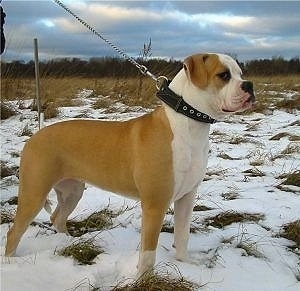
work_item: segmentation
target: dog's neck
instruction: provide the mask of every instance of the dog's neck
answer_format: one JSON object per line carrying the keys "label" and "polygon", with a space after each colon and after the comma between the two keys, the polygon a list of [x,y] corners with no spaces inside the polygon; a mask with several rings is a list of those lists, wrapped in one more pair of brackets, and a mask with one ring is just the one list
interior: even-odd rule
{"label": "dog's neck", "polygon": [[[170,84],[169,87],[173,92],[180,96],[182,96],[185,101],[190,105],[199,111],[217,120],[220,116],[217,114],[212,106],[211,102],[207,102],[211,99],[209,91],[205,90],[202,90],[194,85],[187,77],[183,68],[174,78]],[[201,97],[198,96],[201,95]]]}

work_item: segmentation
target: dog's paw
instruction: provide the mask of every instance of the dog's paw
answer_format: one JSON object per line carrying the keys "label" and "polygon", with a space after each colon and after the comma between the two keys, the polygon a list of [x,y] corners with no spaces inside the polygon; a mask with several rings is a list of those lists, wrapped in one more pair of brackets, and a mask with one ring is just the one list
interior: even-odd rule
{"label": "dog's paw", "polygon": [[187,252],[178,252],[177,250],[176,255],[176,260],[183,262],[190,262],[190,258]]}

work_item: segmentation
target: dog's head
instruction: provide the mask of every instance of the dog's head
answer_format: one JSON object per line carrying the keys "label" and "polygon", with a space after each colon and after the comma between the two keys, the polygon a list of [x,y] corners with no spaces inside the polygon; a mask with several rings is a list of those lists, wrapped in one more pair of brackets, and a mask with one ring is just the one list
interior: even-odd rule
{"label": "dog's head", "polygon": [[252,82],[244,80],[241,78],[242,73],[241,69],[235,60],[230,57],[231,56],[220,54],[198,54],[187,57],[184,61],[183,69],[185,81],[181,78],[180,82],[184,82],[183,86],[182,95],[186,101],[192,103],[192,105],[210,115],[214,118],[221,118],[229,113],[240,112],[252,107],[255,101]]}

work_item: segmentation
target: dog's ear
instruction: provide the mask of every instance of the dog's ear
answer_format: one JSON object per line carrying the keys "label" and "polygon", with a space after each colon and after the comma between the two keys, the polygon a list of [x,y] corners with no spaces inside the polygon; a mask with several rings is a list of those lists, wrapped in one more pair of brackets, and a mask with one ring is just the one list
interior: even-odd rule
{"label": "dog's ear", "polygon": [[202,89],[206,88],[208,84],[208,74],[206,65],[206,61],[209,57],[209,55],[207,54],[196,54],[198,55],[193,55],[188,57],[184,60],[183,67],[189,80],[196,86],[201,88]]}

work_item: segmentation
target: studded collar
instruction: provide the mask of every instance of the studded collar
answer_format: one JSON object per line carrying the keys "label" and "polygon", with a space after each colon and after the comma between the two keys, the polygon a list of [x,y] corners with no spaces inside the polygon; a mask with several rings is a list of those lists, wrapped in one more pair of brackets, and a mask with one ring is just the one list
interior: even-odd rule
{"label": "studded collar", "polygon": [[183,97],[180,96],[175,93],[169,88],[170,80],[164,80],[159,90],[156,95],[160,99],[165,103],[168,105],[177,112],[197,121],[212,124],[216,122],[216,120],[212,118],[208,115],[201,112],[196,109],[183,100]]}

